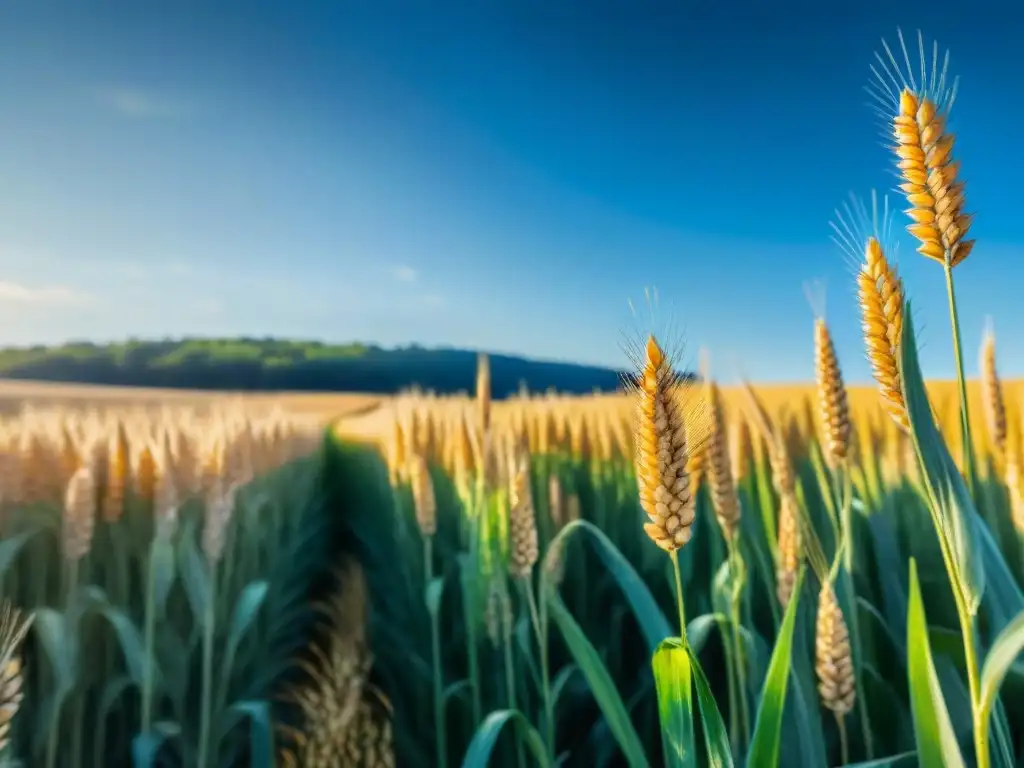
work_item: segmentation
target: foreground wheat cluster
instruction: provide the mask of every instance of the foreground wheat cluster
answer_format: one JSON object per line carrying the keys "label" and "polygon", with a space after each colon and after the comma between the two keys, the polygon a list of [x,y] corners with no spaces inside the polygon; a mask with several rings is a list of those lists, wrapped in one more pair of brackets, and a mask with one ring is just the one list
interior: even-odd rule
{"label": "foreground wheat cluster", "polygon": [[908,287],[897,274],[890,213],[855,201],[840,212],[833,226],[840,249],[858,264],[855,306],[876,388],[847,388],[841,366],[852,352],[837,348],[823,312],[808,322],[808,389],[774,392],[749,385],[719,388],[706,358],[700,377],[682,377],[658,334],[637,340],[627,394],[579,398],[526,394],[492,403],[487,358],[481,358],[475,397],[410,393],[394,401],[382,441],[393,514],[375,529],[390,557],[389,632],[402,634],[403,663],[378,658],[373,667],[386,678],[398,764],[697,766],[1015,766],[1024,758],[1024,594],[1024,502],[1020,394],[999,381],[994,334],[981,343],[979,383],[966,383],[953,274],[975,250],[965,191],[948,123],[955,87],[937,48],[909,56],[901,34],[899,47],[879,54],[874,91],[907,203],[907,229],[920,253],[945,273],[957,366],[956,385],[927,387],[921,378]]}
{"label": "foreground wheat cluster", "polygon": [[324,512],[307,506],[317,470],[306,460],[321,444],[320,424],[280,411],[250,411],[243,400],[199,408],[27,409],[0,421],[0,574],[4,603],[0,632],[0,748],[9,765],[55,766],[162,765],[172,758],[184,765],[223,765],[252,751],[245,729],[272,731],[270,702],[282,680],[272,674],[284,649],[300,653],[306,641],[290,639],[295,627],[279,625],[279,611],[290,610],[309,579],[296,564],[310,529],[303,518]]}

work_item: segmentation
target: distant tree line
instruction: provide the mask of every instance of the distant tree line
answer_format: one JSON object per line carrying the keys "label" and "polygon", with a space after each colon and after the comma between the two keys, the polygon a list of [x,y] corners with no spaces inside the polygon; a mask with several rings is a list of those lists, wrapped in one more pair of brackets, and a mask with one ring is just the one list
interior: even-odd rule
{"label": "distant tree line", "polygon": [[[349,391],[392,393],[415,386],[443,394],[474,389],[477,352],[453,349],[426,349],[415,346],[390,350],[359,343],[341,345],[267,338],[223,338],[150,341],[138,340],[109,344],[78,342],[61,345],[0,349],[0,377],[112,385],[252,391]],[[619,372],[600,367],[529,360],[512,356],[490,355],[492,390],[496,397],[506,397],[524,386],[534,393],[550,389],[570,393],[608,392],[621,388],[623,379]]]}

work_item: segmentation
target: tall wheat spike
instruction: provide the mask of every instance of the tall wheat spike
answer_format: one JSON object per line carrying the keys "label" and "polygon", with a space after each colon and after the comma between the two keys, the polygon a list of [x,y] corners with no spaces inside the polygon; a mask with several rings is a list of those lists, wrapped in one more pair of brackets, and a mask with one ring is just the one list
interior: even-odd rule
{"label": "tall wheat spike", "polygon": [[1005,471],[1004,478],[1008,489],[1010,505],[1010,519],[1015,529],[1020,535],[1024,536],[1024,440],[1022,440],[1022,425],[1020,419],[1015,419],[1009,424],[1006,443],[1005,460]]}
{"label": "tall wheat spike", "polygon": [[778,518],[778,558],[776,566],[776,584],[777,596],[781,605],[785,608],[791,598],[799,570],[803,550],[797,499],[793,490],[781,493]]}
{"label": "tall wheat spike", "polygon": [[816,659],[815,668],[819,683],[818,688],[823,706],[840,717],[852,711],[855,701],[856,691],[852,656],[847,625],[831,582],[827,577],[821,585],[817,612],[815,649]]}
{"label": "tall wheat spike", "polygon": [[685,417],[676,393],[678,378],[654,337],[650,335],[645,346],[645,353],[640,372],[640,381],[636,387],[638,407],[635,441],[635,460],[640,502],[650,521],[644,525],[645,532],[662,549],[670,553],[676,551],[690,541],[695,514],[695,501],[687,468],[689,457]]}
{"label": "tall wheat spike", "polygon": [[71,563],[76,563],[89,552],[95,528],[96,509],[97,503],[95,482],[92,470],[86,466],[82,466],[72,476],[68,483],[64,505],[63,526],[63,550],[65,559]]}
{"label": "tall wheat spike", "polygon": [[433,485],[427,461],[421,453],[416,453],[410,458],[409,475],[413,497],[416,520],[423,536],[432,536],[436,533],[437,521],[436,517],[437,509]]}
{"label": "tall wheat spike", "polygon": [[719,390],[714,381],[705,376],[705,389],[711,423],[710,437],[707,443],[706,452],[712,501],[716,516],[724,536],[728,541],[732,541],[737,534],[741,511],[728,448],[724,411]]}
{"label": "tall wheat spike", "polygon": [[909,420],[903,395],[899,369],[899,351],[903,322],[904,301],[903,286],[895,270],[888,261],[878,240],[872,237],[867,240],[864,262],[857,279],[863,334],[873,375],[881,391],[883,406],[895,422],[904,430],[909,430]]}
{"label": "tall wheat spike", "polygon": [[1007,431],[1007,421],[1006,408],[996,362],[996,348],[994,331],[988,327],[981,346],[980,365],[982,396],[987,427],[994,452],[998,459],[1002,460],[1006,449]]}
{"label": "tall wheat spike", "polygon": [[4,753],[10,745],[13,722],[17,714],[24,696],[23,690],[24,679],[20,654],[20,646],[32,623],[32,616],[23,619],[22,613],[9,603],[5,603],[0,612],[0,754]]}
{"label": "tall wheat spike", "polygon": [[730,438],[729,442],[730,448],[731,464],[734,471],[734,480],[739,483],[749,476],[753,462],[753,448],[749,422],[742,414],[732,421],[730,428]]}
{"label": "tall wheat spike", "polygon": [[836,468],[846,460],[850,448],[851,426],[848,397],[832,338],[825,320],[819,316],[815,321],[815,369],[820,408],[820,413],[824,436],[825,457],[831,468]]}
{"label": "tall wheat spike", "polygon": [[875,71],[876,79],[872,91],[881,114],[888,112],[899,174],[903,182],[900,186],[911,207],[905,212],[912,222],[906,229],[921,242],[917,252],[952,269],[963,262],[973,250],[974,241],[966,239],[973,217],[965,212],[965,185],[958,177],[959,163],[953,158],[954,138],[946,124],[956,93],[956,79],[947,88],[948,52],[940,73],[938,46],[934,44],[930,72],[926,71],[926,53],[922,35],[918,34],[921,68],[919,80],[910,69],[907,49],[901,31],[898,39],[908,71],[904,74],[888,46],[884,46],[891,65]]}
{"label": "tall wheat spike", "polygon": [[511,495],[511,509],[509,517],[509,535],[511,547],[508,567],[509,575],[513,578],[525,578],[529,576],[539,557],[538,535],[535,512],[531,490],[528,458],[524,453],[517,463]]}

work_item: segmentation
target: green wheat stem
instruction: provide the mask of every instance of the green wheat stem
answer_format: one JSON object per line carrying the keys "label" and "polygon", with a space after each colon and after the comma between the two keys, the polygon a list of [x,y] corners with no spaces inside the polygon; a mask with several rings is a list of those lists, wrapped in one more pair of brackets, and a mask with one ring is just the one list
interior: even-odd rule
{"label": "green wheat stem", "polygon": [[[960,408],[962,454],[965,478],[970,495],[976,499],[977,481],[969,414],[966,381],[959,322],[950,254],[946,253],[944,269],[958,385]],[[954,592],[961,628],[974,726],[975,751],[978,768],[989,768],[990,760],[986,723],[979,722],[982,718],[978,653],[972,614],[966,604],[962,589],[955,588]],[[950,554],[948,568],[951,578],[959,580],[959,571],[953,566],[954,562]]]}
{"label": "green wheat stem", "polygon": [[154,554],[154,548],[157,540],[155,537],[151,542],[148,561],[144,626],[144,659],[145,663],[141,696],[141,733],[146,734],[150,729],[152,718],[152,712],[155,659],[155,637],[156,615],[155,597],[156,581],[155,575],[156,561]]}
{"label": "green wheat stem", "polygon": [[684,599],[683,594],[681,573],[678,554],[678,549],[671,551],[670,558],[672,562],[677,603],[678,616],[680,631],[680,639],[685,646],[687,642]]}
{"label": "green wheat stem", "polygon": [[844,715],[836,713],[835,718],[839,735],[841,760],[840,765],[846,766],[849,762],[849,750],[848,735]]}
{"label": "green wheat stem", "polygon": [[[853,581],[854,553],[852,533],[853,480],[848,461],[840,466],[842,495],[841,500],[842,541],[844,565],[843,577],[850,602],[850,615],[848,619],[858,663],[861,662],[863,645],[860,631],[858,613],[856,606],[856,594]],[[859,719],[867,760],[873,759],[874,746],[869,714],[864,690],[862,668],[855,668],[854,682],[858,705]],[[843,726],[845,737],[845,722]]]}
{"label": "green wheat stem", "polygon": [[[936,500],[932,496],[929,500],[929,506],[947,576],[951,585],[961,633],[972,714],[973,736],[975,745],[977,768],[990,768],[990,760],[987,736],[988,726],[987,719],[983,715],[981,704],[980,684],[978,654],[972,615],[966,601],[962,579],[947,538],[944,532]],[[918,460],[919,470],[923,478],[926,472],[923,458],[918,450]]]}
{"label": "green wheat stem", "polygon": [[476,618],[477,594],[475,577],[479,571],[479,557],[481,529],[480,518],[482,511],[483,485],[482,478],[478,478],[473,496],[470,533],[469,567],[472,572],[470,577],[462,577],[463,593],[463,616],[467,637],[467,651],[470,680],[473,721],[474,728],[482,721],[482,707]]}
{"label": "green wheat stem", "polygon": [[[60,710],[61,699],[55,699],[53,718],[48,736],[46,759],[46,768],[52,768],[56,765],[57,751],[61,721]],[[72,596],[77,588],[79,573],[79,561],[68,562],[67,579],[65,587],[64,605],[65,617],[70,616],[70,611]],[[78,707],[75,708],[79,716],[75,719],[81,720],[81,714]],[[75,627],[75,642],[78,642],[77,627]],[[77,737],[80,741],[81,736],[80,728]],[[72,738],[75,739],[77,735],[73,734]]]}
{"label": "green wheat stem", "polygon": [[949,311],[957,375],[960,409],[962,452],[965,478],[972,498],[976,498],[977,482],[974,452],[970,423],[966,381],[961,339],[961,334],[951,264],[947,254],[944,267]]}
{"label": "green wheat stem", "polygon": [[735,659],[736,682],[738,690],[740,726],[741,730],[741,747],[745,747],[750,737],[750,720],[747,696],[746,656],[743,648],[741,611],[743,590],[745,583],[744,570],[737,537],[729,545],[729,554],[733,576],[733,588],[730,602],[733,646],[733,652]]}
{"label": "green wheat stem", "polygon": [[[433,689],[433,702],[437,764],[439,768],[445,768],[447,764],[447,750],[444,709],[443,678],[439,616],[439,606],[427,609],[430,615]],[[423,541],[424,575],[425,585],[429,586],[433,580],[433,537],[425,534]]]}
{"label": "green wheat stem", "polygon": [[215,599],[217,576],[216,563],[211,561],[209,569],[210,586],[209,598],[205,607],[203,634],[200,730],[197,759],[197,768],[205,768],[210,747],[211,710],[213,659],[216,620]]}
{"label": "green wheat stem", "polygon": [[550,685],[549,653],[546,632],[546,627],[542,621],[532,587],[528,578],[524,578],[519,581],[526,600],[538,648],[541,665],[541,678],[542,694],[545,717],[545,734],[550,759],[554,762],[555,750],[555,728],[553,704]]}
{"label": "green wheat stem", "polygon": [[[506,682],[508,706],[511,711],[517,711],[517,703],[515,671],[512,642],[512,628],[506,612],[502,610],[502,641],[503,659]],[[513,737],[515,741],[517,764],[520,768],[525,768],[525,759],[522,740],[516,732]],[[505,601],[509,599],[507,592],[507,582],[503,577],[501,588]]]}

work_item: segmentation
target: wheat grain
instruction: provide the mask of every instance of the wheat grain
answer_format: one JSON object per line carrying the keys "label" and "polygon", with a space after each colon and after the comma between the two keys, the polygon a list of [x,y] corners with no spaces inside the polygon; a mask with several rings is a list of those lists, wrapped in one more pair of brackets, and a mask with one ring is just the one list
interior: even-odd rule
{"label": "wheat grain", "polygon": [[524,455],[518,463],[511,494],[511,510],[509,516],[509,533],[510,543],[509,574],[514,578],[525,578],[529,576],[539,557],[539,546],[535,512],[530,485],[529,463]]}
{"label": "wheat grain", "polygon": [[437,521],[436,517],[437,509],[432,478],[431,478],[427,461],[421,453],[415,453],[410,457],[409,470],[409,476],[412,489],[416,521],[423,536],[433,536],[436,532]]}
{"label": "wheat grain", "polygon": [[983,340],[980,358],[980,366],[983,406],[989,434],[996,457],[1001,460],[1005,452],[1007,435],[1007,422],[1006,409],[996,363],[996,350],[994,333],[988,328]]}
{"label": "wheat grain", "polygon": [[792,595],[801,561],[802,547],[797,500],[793,492],[789,491],[781,494],[778,519],[778,556],[776,568],[776,587],[778,600],[783,607],[787,606]]}
{"label": "wheat grain", "polygon": [[734,479],[737,484],[742,483],[750,474],[754,459],[749,422],[741,415],[732,421],[730,428],[730,437],[729,441],[731,465],[734,471]]}
{"label": "wheat grain", "polygon": [[65,498],[63,521],[63,551],[65,559],[70,563],[77,563],[89,552],[95,527],[96,509],[96,486],[93,472],[89,467],[83,466],[76,471],[68,482]]}
{"label": "wheat grain", "polygon": [[963,182],[958,180],[959,163],[953,159],[954,135],[946,130],[946,115],[931,98],[905,89],[900,94],[897,113],[893,120],[893,134],[896,140],[895,152],[898,159],[897,166],[904,181],[901,186],[911,206],[906,212],[913,222],[906,229],[922,243],[917,249],[922,255],[952,268],[964,261],[973,249],[974,241],[964,239],[970,228],[972,216],[964,213],[965,194]]}
{"label": "wheat grain", "polygon": [[20,646],[32,623],[32,617],[24,619],[20,611],[9,603],[5,603],[0,612],[0,755],[10,746],[13,721],[17,714],[24,697],[24,678],[20,653]]}
{"label": "wheat grain", "polygon": [[635,442],[636,448],[636,471],[641,506],[650,519],[644,526],[645,533],[664,551],[673,552],[685,545],[691,537],[694,518],[694,498],[687,469],[689,458],[685,419],[675,391],[677,380],[669,361],[652,335],[645,346],[645,357],[637,390],[639,403]]}
{"label": "wheat grain", "polygon": [[826,460],[833,469],[842,464],[848,456],[850,441],[850,418],[848,398],[831,334],[823,318],[818,317],[815,322],[815,369],[820,408],[820,413],[823,430],[823,444]]}
{"label": "wheat grain", "polygon": [[862,320],[862,328],[872,372],[881,392],[883,405],[889,414],[902,429],[909,430],[909,422],[900,379],[899,350],[902,332],[904,304],[903,288],[895,270],[888,261],[878,240],[869,237],[865,251],[865,259],[858,276],[858,296]]}
{"label": "wheat grain", "polygon": [[852,656],[846,622],[831,583],[826,579],[822,585],[819,595],[816,629],[815,650],[816,659],[815,668],[818,679],[818,690],[824,707],[840,717],[852,711],[855,701],[856,691]]}
{"label": "wheat grain", "polygon": [[712,425],[710,435],[705,451],[707,459],[710,491],[714,510],[723,534],[727,541],[732,541],[737,533],[740,516],[740,505],[732,470],[727,441],[724,412],[718,387],[712,380],[705,378],[705,390]]}

